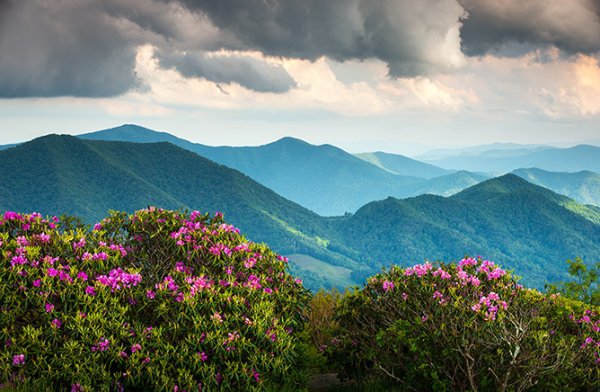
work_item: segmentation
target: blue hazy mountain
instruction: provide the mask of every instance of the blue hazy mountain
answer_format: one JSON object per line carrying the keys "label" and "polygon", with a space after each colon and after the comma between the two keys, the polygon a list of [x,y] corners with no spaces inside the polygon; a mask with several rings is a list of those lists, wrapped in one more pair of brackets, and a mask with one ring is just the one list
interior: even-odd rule
{"label": "blue hazy mountain", "polygon": [[360,158],[392,173],[400,175],[407,175],[420,177],[429,179],[453,173],[453,171],[443,169],[433,165],[429,164],[401,155],[382,152],[372,152],[368,153],[359,153],[354,155]]}
{"label": "blue hazy mountain", "polygon": [[578,145],[570,148],[543,147],[531,149],[519,148],[515,149],[489,150],[476,153],[468,153],[436,159],[428,159],[427,162],[447,169],[462,170],[495,173],[506,173],[517,169],[533,167],[549,171],[566,172],[574,172],[586,170],[594,172],[600,172],[600,147],[589,145]]}

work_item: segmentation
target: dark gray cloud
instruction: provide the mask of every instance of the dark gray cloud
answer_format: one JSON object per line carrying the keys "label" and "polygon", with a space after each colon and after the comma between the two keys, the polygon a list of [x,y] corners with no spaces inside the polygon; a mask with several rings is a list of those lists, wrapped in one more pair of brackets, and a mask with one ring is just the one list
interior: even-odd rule
{"label": "dark gray cloud", "polygon": [[72,2],[38,1],[22,1],[14,0],[8,2],[2,10],[2,23],[0,23],[0,97],[6,98],[35,96],[39,97],[56,96],[87,96],[94,97],[119,95],[139,85],[133,70],[135,50],[131,42],[125,40],[122,33],[115,28],[115,21],[100,10],[81,1]]}
{"label": "dark gray cloud", "polygon": [[183,76],[203,78],[219,83],[237,83],[254,91],[282,93],[295,86],[294,80],[284,69],[262,59],[241,54],[213,55],[209,53],[222,49],[240,53],[246,50],[258,51],[268,56],[314,60],[324,56],[340,61],[356,59],[378,59],[387,63],[391,77],[408,77],[448,71],[464,65],[464,54],[477,55],[491,51],[500,56],[516,56],[541,46],[554,45],[569,53],[594,53],[600,51],[600,0],[299,0],[0,0],[0,98],[72,96],[102,97],[119,95],[143,87],[134,72],[136,50],[142,44],[154,45],[162,66],[176,68]]}
{"label": "dark gray cloud", "polygon": [[308,59],[312,60],[325,56],[338,60],[377,58],[386,62],[392,76],[414,76],[453,68],[460,64],[462,57],[459,44],[460,19],[464,14],[462,8],[453,0],[288,0],[181,0],[192,10],[206,14],[216,26],[236,37],[238,43],[249,49],[259,50],[270,55]]}
{"label": "dark gray cloud", "polygon": [[506,55],[511,55],[511,48],[515,48],[514,55],[519,55],[525,46],[538,47],[542,45],[553,45],[569,53],[594,53],[600,50],[600,0],[509,0],[505,1],[489,0],[458,0],[469,14],[463,25],[461,33],[463,51],[468,55],[478,55],[490,52],[500,52]]}
{"label": "dark gray cloud", "polygon": [[259,59],[242,55],[210,55],[206,53],[171,52],[163,51],[157,53],[161,66],[166,68],[175,67],[184,77],[201,77],[219,84],[236,83],[258,92],[265,92],[284,93],[296,86],[294,79],[281,66],[269,64]]}

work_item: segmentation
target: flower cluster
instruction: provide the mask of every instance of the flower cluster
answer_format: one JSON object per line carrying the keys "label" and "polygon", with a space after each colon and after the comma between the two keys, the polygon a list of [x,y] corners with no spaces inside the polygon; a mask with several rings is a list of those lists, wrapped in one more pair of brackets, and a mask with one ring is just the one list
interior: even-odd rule
{"label": "flower cluster", "polygon": [[142,276],[138,273],[130,273],[126,272],[119,267],[112,270],[106,275],[101,275],[96,278],[97,282],[104,286],[109,287],[112,291],[116,291],[125,288],[129,288],[133,286],[137,286],[142,280]]}

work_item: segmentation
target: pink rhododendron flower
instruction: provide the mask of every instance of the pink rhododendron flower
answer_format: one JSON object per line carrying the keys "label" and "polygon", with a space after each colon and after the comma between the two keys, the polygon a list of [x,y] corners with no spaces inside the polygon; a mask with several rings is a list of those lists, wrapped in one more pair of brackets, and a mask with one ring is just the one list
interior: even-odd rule
{"label": "pink rhododendron flower", "polygon": [[50,267],[51,268],[47,268],[47,275],[51,277],[54,277],[58,275],[59,271],[54,268]]}
{"label": "pink rhododendron flower", "polygon": [[17,354],[13,356],[13,360],[12,361],[13,365],[17,366],[21,366],[25,364],[25,355],[23,354]]}
{"label": "pink rhododendron flower", "polygon": [[393,290],[394,288],[395,287],[393,282],[387,280],[383,282],[382,285],[383,290],[386,292]]}
{"label": "pink rhododendron flower", "polygon": [[110,271],[108,275],[102,275],[96,278],[99,283],[105,286],[110,287],[112,292],[119,290],[123,288],[128,288],[132,286],[137,286],[141,282],[142,278],[139,273],[128,273],[124,271],[120,267]]}
{"label": "pink rhododendron flower", "polygon": [[100,351],[107,351],[110,345],[110,341],[108,339],[104,338],[100,340],[98,344],[98,347]]}

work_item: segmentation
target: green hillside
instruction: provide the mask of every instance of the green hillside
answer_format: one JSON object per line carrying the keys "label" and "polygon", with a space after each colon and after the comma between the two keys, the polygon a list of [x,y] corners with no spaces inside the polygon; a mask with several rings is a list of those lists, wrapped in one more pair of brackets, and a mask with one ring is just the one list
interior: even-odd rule
{"label": "green hillside", "polygon": [[534,184],[543,186],[556,192],[567,196],[583,204],[592,204],[596,206],[600,206],[600,174],[589,171],[582,171],[574,173],[556,172],[551,172],[535,168],[529,169],[517,169],[512,173]]}
{"label": "green hillside", "polygon": [[401,200],[391,198],[364,206],[354,216],[339,220],[337,229],[345,241],[366,257],[365,261],[376,269],[393,262],[406,265],[416,260],[457,259],[467,255],[480,255],[498,262],[522,276],[525,283],[535,287],[542,287],[545,282],[565,278],[564,261],[578,255],[589,261],[597,260],[600,256],[600,225],[562,205],[569,199],[541,187],[533,185],[514,175],[506,175],[476,185],[449,198],[427,195]]}

